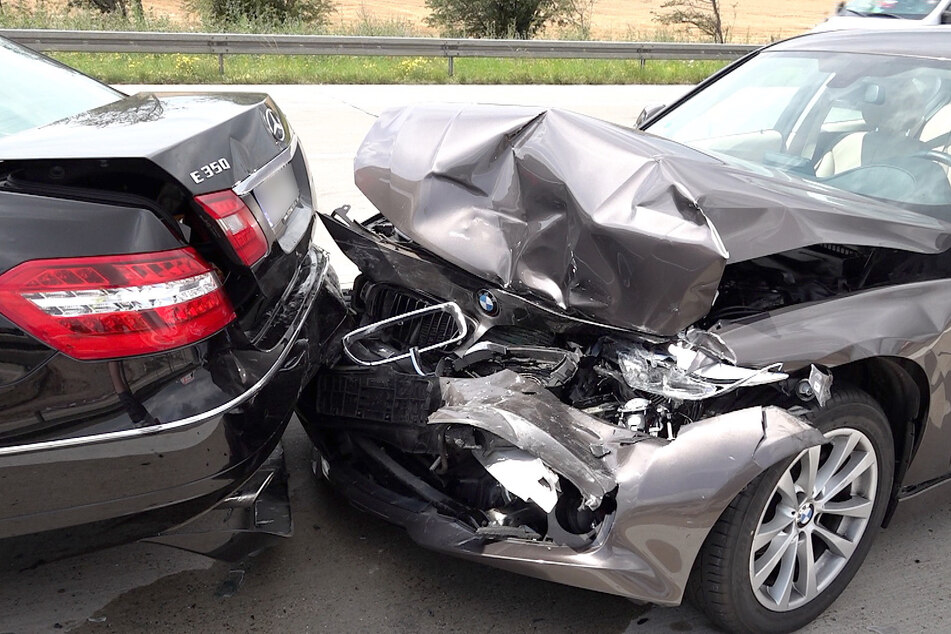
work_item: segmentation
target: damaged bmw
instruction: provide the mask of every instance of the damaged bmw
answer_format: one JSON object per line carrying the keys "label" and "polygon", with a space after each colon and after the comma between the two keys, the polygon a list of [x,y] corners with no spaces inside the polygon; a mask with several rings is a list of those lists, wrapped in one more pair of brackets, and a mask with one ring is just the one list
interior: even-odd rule
{"label": "damaged bmw", "polygon": [[734,632],[790,631],[808,624],[832,603],[854,576],[875,537],[902,501],[948,481],[951,456],[948,383],[951,331],[951,31],[938,29],[925,38],[917,32],[814,34],[763,48],[707,80],[678,102],[643,119],[636,131],[564,111],[515,106],[421,105],[386,111],[371,128],[355,160],[356,183],[381,214],[358,223],[344,206],[321,220],[361,273],[349,293],[350,322],[332,344],[338,360],[318,373],[297,406],[315,446],[314,467],[356,506],[403,526],[415,541],[434,550],[540,578],[669,606],[691,597],[718,626]]}

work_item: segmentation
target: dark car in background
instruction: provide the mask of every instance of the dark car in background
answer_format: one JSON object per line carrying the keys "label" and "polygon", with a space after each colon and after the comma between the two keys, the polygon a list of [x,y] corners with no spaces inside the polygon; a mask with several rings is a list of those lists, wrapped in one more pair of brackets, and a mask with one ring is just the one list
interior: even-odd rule
{"label": "dark car in background", "polygon": [[5,564],[20,568],[81,551],[144,538],[219,557],[236,557],[260,547],[270,535],[289,535],[291,526],[280,440],[299,393],[321,360],[322,344],[343,317],[337,284],[326,255],[312,244],[314,196],[304,155],[280,109],[264,94],[124,94],[8,41],[0,40],[0,449],[0,552]]}
{"label": "dark car in background", "polygon": [[356,505],[405,527],[414,540],[435,550],[537,577],[668,606],[690,597],[720,626],[732,632],[789,631],[804,626],[826,609],[854,577],[878,532],[902,501],[947,484],[951,475],[951,61],[951,29],[920,31],[826,33],[799,37],[761,49],[705,81],[680,101],[653,114],[635,131],[565,111],[513,106],[421,105],[384,112],[356,155],[356,183],[382,214],[359,223],[342,211],[321,218],[340,247],[361,268],[350,298],[356,319],[340,339],[344,355],[312,383],[298,403],[302,422],[316,445],[315,468]]}

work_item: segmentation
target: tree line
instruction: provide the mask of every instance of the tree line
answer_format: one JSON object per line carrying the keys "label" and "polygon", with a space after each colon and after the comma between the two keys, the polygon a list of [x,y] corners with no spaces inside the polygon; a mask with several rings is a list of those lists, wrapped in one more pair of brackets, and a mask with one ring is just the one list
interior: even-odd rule
{"label": "tree line", "polygon": [[[439,30],[442,35],[452,37],[501,38],[530,39],[548,26],[572,27],[580,38],[588,39],[591,34],[591,18],[598,0],[425,0],[430,13],[425,23]],[[279,24],[294,21],[309,23],[316,27],[324,25],[337,8],[334,0],[185,0],[186,6],[214,23],[222,25],[244,21]],[[730,29],[724,24],[722,0],[663,0],[653,18],[662,24],[687,26],[716,42],[724,42]],[[70,5],[90,7],[105,13],[117,13],[123,16],[142,16],[142,0],[70,0]]]}

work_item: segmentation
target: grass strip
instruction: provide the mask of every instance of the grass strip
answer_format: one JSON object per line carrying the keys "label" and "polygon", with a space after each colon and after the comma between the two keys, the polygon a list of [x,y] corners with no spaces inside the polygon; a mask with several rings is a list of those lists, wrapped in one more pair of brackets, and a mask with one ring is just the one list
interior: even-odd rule
{"label": "grass strip", "polygon": [[225,57],[225,74],[219,74],[217,55],[94,53],[52,53],[57,59],[107,83],[125,83],[320,84],[695,84],[725,65],[721,61],[671,61],[649,60],[643,65],[637,60],[455,58],[453,77],[448,76],[448,60],[441,58],[420,58],[324,56],[231,55]]}

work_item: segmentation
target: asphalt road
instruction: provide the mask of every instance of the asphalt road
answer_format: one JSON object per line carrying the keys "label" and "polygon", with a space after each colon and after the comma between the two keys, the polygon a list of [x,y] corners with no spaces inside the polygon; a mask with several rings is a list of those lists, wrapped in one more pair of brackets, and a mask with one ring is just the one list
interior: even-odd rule
{"label": "asphalt road", "polygon": [[[295,419],[285,438],[296,536],[239,566],[231,566],[158,546],[135,544],[58,562],[20,573],[0,573],[0,633],[57,631],[284,632],[559,631],[607,633],[709,631],[703,617],[690,607],[662,609],[636,605],[622,598],[578,590],[436,555],[415,546],[401,530],[353,509],[309,473],[309,443]],[[350,161],[373,117],[387,106],[421,100],[500,102],[555,105],[630,124],[645,103],[669,101],[684,88],[642,87],[425,87],[267,86],[285,110],[306,147],[324,211],[349,202],[359,217],[373,212],[352,185]],[[861,572],[836,604],[808,632],[951,632],[951,494],[944,490],[903,508],[890,528],[882,532]],[[338,258],[333,261],[345,280],[353,274],[352,265]]]}

